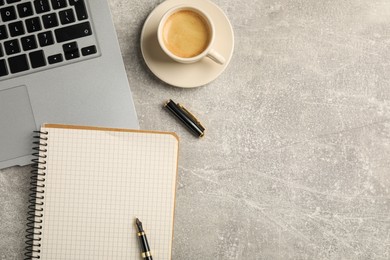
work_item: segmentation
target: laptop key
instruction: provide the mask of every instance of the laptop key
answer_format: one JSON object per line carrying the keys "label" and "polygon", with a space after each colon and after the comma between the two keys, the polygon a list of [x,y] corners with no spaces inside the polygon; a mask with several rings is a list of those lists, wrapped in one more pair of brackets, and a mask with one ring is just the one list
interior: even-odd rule
{"label": "laptop key", "polygon": [[36,40],[34,35],[28,35],[30,36],[22,37],[21,40],[22,47],[24,51],[27,51],[38,48]]}
{"label": "laptop key", "polygon": [[74,59],[80,57],[80,55],[78,47],[77,42],[71,42],[63,45],[63,50],[65,55],[65,59],[68,60]]}
{"label": "laptop key", "polygon": [[39,17],[32,17],[34,18],[26,19],[25,22],[27,30],[29,33],[34,32],[40,31],[42,28],[41,23],[39,19]]}
{"label": "laptop key", "polygon": [[59,12],[59,14],[60,20],[62,25],[67,24],[75,22],[75,18],[74,13],[72,9],[68,9]]}
{"label": "laptop key", "polygon": [[16,19],[16,12],[14,6],[8,6],[10,7],[5,7],[1,9],[0,10],[1,17],[3,22],[7,22]]}
{"label": "laptop key", "polygon": [[45,53],[41,50],[40,50],[33,52],[29,53],[29,56],[32,68],[36,68],[45,66],[46,64],[46,60],[44,54]]}
{"label": "laptop key", "polygon": [[0,60],[0,77],[3,76],[9,75],[8,74],[8,69],[7,71],[6,61],[4,60]]}
{"label": "laptop key", "polygon": [[96,46],[94,45],[86,47],[85,47],[81,49],[81,51],[83,56],[87,56],[93,54],[97,52]]}
{"label": "laptop key", "polygon": [[0,40],[3,40],[9,37],[8,36],[7,30],[5,25],[0,25]]}
{"label": "laptop key", "polygon": [[24,34],[25,32],[22,21],[19,21],[11,23],[8,25],[10,34],[13,37],[19,36]]}
{"label": "laptop key", "polygon": [[70,4],[70,5],[75,7],[77,19],[81,21],[82,20],[88,19],[88,16],[86,8],[84,1],[85,0],[69,0]]}
{"label": "laptop key", "polygon": [[16,56],[15,56],[8,59],[8,61],[11,73],[16,73],[28,70],[29,68],[27,57],[25,54],[20,55]]}
{"label": "laptop key", "polygon": [[33,15],[33,8],[31,2],[25,2],[27,3],[22,3],[17,5],[18,13],[19,13],[19,17],[22,18],[27,17]]}
{"label": "laptop key", "polygon": [[5,41],[4,44],[5,51],[7,55],[10,55],[15,54],[20,52],[20,47],[17,39],[12,39],[14,40]]}
{"label": "laptop key", "polygon": [[36,12],[37,13],[39,14],[50,11],[49,1],[47,0],[35,0],[34,3],[35,8]]}
{"label": "laptop key", "polygon": [[55,54],[57,55],[52,55],[48,57],[48,60],[49,64],[53,64],[58,63],[63,61],[63,57],[62,54]]}
{"label": "laptop key", "polygon": [[4,5],[5,4],[4,0],[0,0],[0,6]]}
{"label": "laptop key", "polygon": [[58,21],[57,17],[55,13],[50,13],[52,14],[43,15],[42,18],[43,24],[46,29],[51,28],[58,26]]}
{"label": "laptop key", "polygon": [[22,0],[7,0],[8,5],[9,4],[19,2]]}
{"label": "laptop key", "polygon": [[68,5],[67,4],[66,0],[51,0],[52,5],[53,9],[58,10],[56,9],[64,8]]}
{"label": "laptop key", "polygon": [[61,28],[55,30],[55,34],[57,42],[59,43],[76,39],[91,35],[92,33],[91,27],[89,22],[84,22],[82,23],[73,25]]}
{"label": "laptop key", "polygon": [[65,52],[65,56],[66,60],[70,60],[72,59],[79,58],[80,56],[79,50],[77,49],[66,53]]}
{"label": "laptop key", "polygon": [[63,50],[65,55],[65,59],[68,60],[74,59],[80,57],[80,54],[78,48],[77,42],[71,42],[63,45]]}
{"label": "laptop key", "polygon": [[66,44],[63,44],[63,50],[65,53],[71,51],[78,49],[78,45],[76,41],[72,42]]}
{"label": "laptop key", "polygon": [[4,55],[1,45],[0,43],[0,57],[3,57]]}
{"label": "laptop key", "polygon": [[54,39],[51,31],[45,31],[47,32],[39,33],[38,36],[38,40],[40,44],[41,48],[42,47],[54,44]]}

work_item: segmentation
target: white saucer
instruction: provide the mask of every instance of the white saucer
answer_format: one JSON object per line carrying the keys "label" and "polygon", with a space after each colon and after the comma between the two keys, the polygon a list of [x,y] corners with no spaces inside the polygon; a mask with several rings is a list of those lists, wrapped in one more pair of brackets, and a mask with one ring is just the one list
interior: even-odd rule
{"label": "white saucer", "polygon": [[216,63],[207,58],[205,58],[198,62],[190,64],[184,64],[178,63],[170,59],[162,50],[158,43],[157,36],[157,28],[160,20],[164,13],[176,5],[188,3],[188,0],[168,0],[163,2],[153,10],[145,21],[141,35],[141,51],[145,61],[150,70],[161,80],[171,85],[184,88],[189,88],[201,86],[209,83],[215,79],[223,72],[230,62],[233,53],[234,45],[234,37],[232,28],[228,19],[222,10],[215,4],[208,0],[196,0],[191,1],[191,5],[196,6],[204,10],[210,16],[214,23],[215,27],[215,34],[214,47],[219,53],[225,57],[226,63],[222,65]]}

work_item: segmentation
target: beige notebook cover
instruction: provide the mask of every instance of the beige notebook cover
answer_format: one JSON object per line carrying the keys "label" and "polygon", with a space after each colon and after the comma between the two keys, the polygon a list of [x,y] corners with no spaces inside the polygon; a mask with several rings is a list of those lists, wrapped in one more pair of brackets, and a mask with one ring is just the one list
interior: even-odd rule
{"label": "beige notebook cover", "polygon": [[135,223],[136,216],[141,220],[148,238],[153,258],[158,260],[171,259],[171,255],[178,156],[178,137],[172,133],[137,131],[130,130],[59,125],[45,125],[41,128],[38,164],[35,200],[33,208],[34,223],[30,223],[30,246],[28,254],[40,259],[84,259],[140,259],[140,250]]}

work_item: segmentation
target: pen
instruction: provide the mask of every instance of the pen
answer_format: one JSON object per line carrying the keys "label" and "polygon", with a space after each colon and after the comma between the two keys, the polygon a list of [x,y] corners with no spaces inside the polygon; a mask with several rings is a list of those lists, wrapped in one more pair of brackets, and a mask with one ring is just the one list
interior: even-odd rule
{"label": "pen", "polygon": [[170,99],[169,101],[165,103],[165,107],[184,124],[190,131],[198,137],[203,137],[205,129],[199,121],[185,108],[181,104],[177,103],[177,104],[173,101]]}
{"label": "pen", "polygon": [[138,231],[137,236],[138,234],[141,250],[141,255],[142,259],[151,260],[153,259],[151,254],[147,238],[142,226],[142,224],[138,218],[136,218],[136,225],[138,229]]}

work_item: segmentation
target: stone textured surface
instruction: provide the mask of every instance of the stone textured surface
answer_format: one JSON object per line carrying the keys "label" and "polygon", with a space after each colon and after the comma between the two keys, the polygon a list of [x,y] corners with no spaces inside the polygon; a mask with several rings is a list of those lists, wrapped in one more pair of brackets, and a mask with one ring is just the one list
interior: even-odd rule
{"label": "stone textured surface", "polygon": [[[234,28],[236,42],[234,56],[226,71],[217,79],[206,86],[194,89],[179,89],[164,84],[149,72],[140,54],[139,41],[142,25],[147,16],[161,1],[109,0],[142,129],[176,131],[181,139],[173,259],[390,259],[390,2],[386,0],[331,0],[323,1],[301,0],[264,0],[242,1],[214,0],[227,14]],[[0,170],[0,259],[20,259],[23,247],[28,188],[29,167]],[[203,122],[207,129],[206,138],[199,140],[193,137],[162,108],[162,103],[170,98],[187,105]]]}

